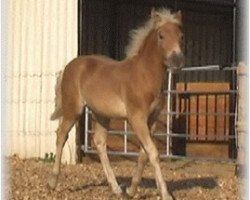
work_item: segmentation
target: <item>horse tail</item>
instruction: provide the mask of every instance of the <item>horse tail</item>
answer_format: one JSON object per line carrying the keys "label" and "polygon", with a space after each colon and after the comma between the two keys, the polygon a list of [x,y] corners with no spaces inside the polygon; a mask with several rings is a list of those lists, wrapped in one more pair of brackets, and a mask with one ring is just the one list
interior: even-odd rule
{"label": "horse tail", "polygon": [[62,80],[63,72],[62,70],[58,72],[58,74],[55,87],[55,109],[53,113],[51,115],[50,119],[53,120],[59,119],[63,114],[62,106],[62,102],[61,85]]}

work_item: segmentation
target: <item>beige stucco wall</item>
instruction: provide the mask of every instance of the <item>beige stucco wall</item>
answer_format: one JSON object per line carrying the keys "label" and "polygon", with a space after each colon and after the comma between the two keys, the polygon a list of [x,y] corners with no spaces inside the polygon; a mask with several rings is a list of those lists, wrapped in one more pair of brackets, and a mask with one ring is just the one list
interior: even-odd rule
{"label": "beige stucco wall", "polygon": [[[7,48],[7,121],[7,155],[18,154],[21,158],[38,157],[44,157],[45,153],[55,152],[56,135],[55,131],[58,125],[58,121],[50,121],[50,115],[53,111],[54,107],[54,89],[56,78],[56,73],[60,70],[64,68],[65,64],[77,55],[77,0],[13,0],[8,1],[7,34],[8,39]],[[73,163],[75,159],[75,132],[72,130],[68,141],[64,149],[63,160],[69,163]]]}

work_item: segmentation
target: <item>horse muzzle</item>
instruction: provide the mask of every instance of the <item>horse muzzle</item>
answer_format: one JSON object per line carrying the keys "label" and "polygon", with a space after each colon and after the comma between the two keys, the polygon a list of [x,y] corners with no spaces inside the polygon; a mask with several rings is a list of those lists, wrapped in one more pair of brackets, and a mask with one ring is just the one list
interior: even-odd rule
{"label": "horse muzzle", "polygon": [[165,65],[166,65],[168,70],[179,70],[184,66],[185,58],[183,53],[173,53],[172,55],[168,57],[165,61]]}

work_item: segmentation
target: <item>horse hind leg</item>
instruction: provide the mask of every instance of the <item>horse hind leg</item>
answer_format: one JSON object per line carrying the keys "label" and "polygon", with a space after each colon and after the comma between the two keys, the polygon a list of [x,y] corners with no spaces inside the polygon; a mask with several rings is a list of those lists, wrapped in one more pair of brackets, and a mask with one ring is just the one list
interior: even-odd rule
{"label": "horse hind leg", "polygon": [[57,131],[56,148],[56,153],[55,164],[54,162],[52,173],[48,183],[50,188],[54,190],[56,186],[58,181],[58,177],[60,172],[61,161],[62,153],[63,148],[68,138],[68,134],[75,122],[75,120],[72,120],[63,118],[62,122],[59,127]]}
{"label": "horse hind leg", "polygon": [[[63,73],[63,77],[61,77],[61,82],[58,83],[58,88],[62,88],[58,92],[58,98],[60,99],[58,105],[57,110],[62,110],[62,122],[57,130],[56,149],[56,158],[54,163],[53,168],[52,174],[49,180],[49,184],[50,188],[54,189],[56,187],[60,170],[61,161],[62,153],[63,148],[67,140],[69,132],[75,123],[79,118],[83,111],[83,108],[85,104],[81,95],[78,85],[76,85],[77,77],[72,72],[70,67],[66,67]],[[75,81],[71,81],[72,79],[76,79]]]}
{"label": "horse hind leg", "polygon": [[97,149],[98,154],[100,158],[103,168],[104,171],[108,181],[112,188],[112,191],[119,196],[123,195],[122,194],[122,191],[117,182],[109,161],[107,154],[106,146],[107,134],[107,128],[109,125],[109,121],[110,120],[99,117],[97,117],[97,122],[95,123],[93,141],[94,139],[94,143]]}
{"label": "horse hind leg", "polygon": [[56,133],[57,133],[56,142],[56,156],[55,163],[54,163],[51,177],[49,179],[49,185],[51,189],[55,189],[56,186],[58,181],[58,177],[60,173],[61,164],[62,152],[64,146],[68,138],[68,136],[69,132],[75,123],[79,118],[82,112],[82,110],[83,106],[79,104],[81,103],[76,103],[79,98],[74,100],[73,98],[66,97],[64,103],[64,108],[63,106],[64,114],[63,112],[62,122],[59,126]]}

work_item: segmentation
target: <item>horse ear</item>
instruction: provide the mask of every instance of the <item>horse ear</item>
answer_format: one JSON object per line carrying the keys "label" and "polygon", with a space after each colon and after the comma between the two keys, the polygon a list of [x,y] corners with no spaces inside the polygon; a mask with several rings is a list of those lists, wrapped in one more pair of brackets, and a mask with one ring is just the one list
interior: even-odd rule
{"label": "horse ear", "polygon": [[151,13],[151,18],[153,16],[156,11],[154,6],[153,8],[152,6]]}
{"label": "horse ear", "polygon": [[182,13],[179,9],[179,11],[175,13],[175,17],[182,25]]}
{"label": "horse ear", "polygon": [[161,21],[161,17],[157,11],[156,11],[154,7],[151,9],[151,19],[152,17],[155,23],[156,24],[160,22]]}

